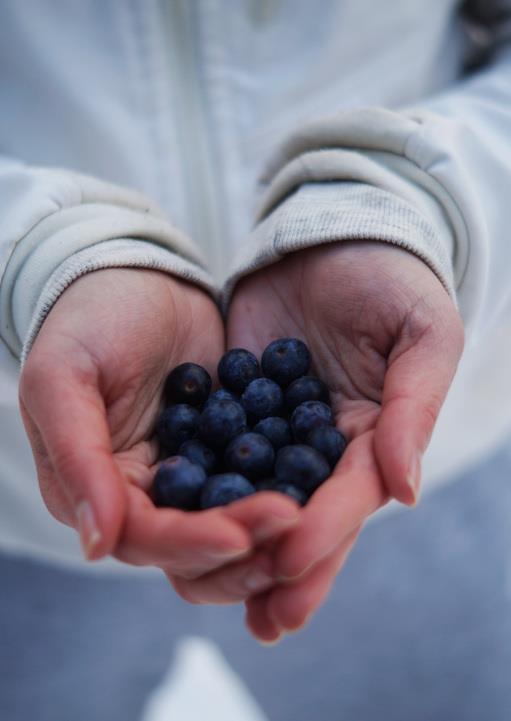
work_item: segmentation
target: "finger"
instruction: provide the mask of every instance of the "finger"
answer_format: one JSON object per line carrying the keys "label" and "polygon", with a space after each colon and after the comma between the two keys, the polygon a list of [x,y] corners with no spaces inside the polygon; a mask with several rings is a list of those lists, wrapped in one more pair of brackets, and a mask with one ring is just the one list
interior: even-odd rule
{"label": "finger", "polygon": [[[254,594],[259,593],[273,585],[272,563],[267,553],[260,552],[254,556],[240,563],[232,564],[201,577],[188,575],[186,580],[182,579],[174,586],[182,597],[193,603],[233,603],[241,601]],[[268,544],[295,526],[300,517],[300,511],[296,503],[278,493],[262,493],[236,502],[224,508],[224,515],[242,524],[249,533],[254,544]]]}
{"label": "finger", "polygon": [[283,631],[269,616],[267,609],[267,604],[268,598],[271,592],[268,591],[263,593],[252,596],[245,601],[246,612],[245,619],[246,626],[255,638],[264,644],[272,645],[278,642],[283,636]]}
{"label": "finger", "polygon": [[104,406],[98,390],[91,379],[84,380],[69,370],[56,369],[54,360],[34,360],[33,364],[27,361],[20,387],[20,400],[40,435],[50,462],[66,493],[74,512],[74,526],[78,528],[85,556],[91,560],[104,556],[113,550],[121,530],[126,504],[125,484],[112,455],[109,431]]}
{"label": "finger", "polygon": [[21,403],[20,408],[24,425],[32,450],[37,476],[42,497],[50,513],[59,521],[70,526],[74,526],[75,516],[74,511],[60,481],[57,477],[50,461],[40,434],[35,425],[24,410]]}
{"label": "finger", "polygon": [[141,441],[135,446],[126,451],[117,451],[115,454],[115,460],[125,481],[125,482],[133,484],[146,491],[149,491],[159,464],[156,463],[158,452],[158,445],[156,440],[153,439],[148,441]]}
{"label": "finger", "polygon": [[[259,545],[275,539],[298,523],[300,516],[300,509],[296,501],[281,493],[273,492],[259,492],[250,496],[229,504],[222,508],[222,514],[245,528],[250,535],[253,543]],[[153,465],[149,471],[151,477],[143,483],[137,481],[136,485],[146,490],[150,489],[158,465]]]}
{"label": "finger", "polygon": [[189,602],[196,604],[231,604],[243,601],[254,594],[260,593],[270,588],[275,582],[272,575],[271,560],[268,554],[264,552],[259,552],[250,558],[213,573],[205,575],[193,580],[188,580],[181,578],[171,578],[172,582],[179,595]]}
{"label": "finger", "polygon": [[432,329],[422,334],[417,343],[390,362],[385,378],[382,400],[382,409],[377,422],[374,440],[374,451],[386,486],[390,494],[401,502],[412,505],[417,502],[419,492],[422,456],[428,444],[440,410],[454,375],[463,344],[461,323],[454,323],[449,326],[451,331],[448,335]]}
{"label": "finger", "polygon": [[128,504],[123,532],[114,553],[116,558],[132,565],[156,565],[175,575],[193,578],[206,573],[247,555],[252,551],[251,539],[246,530],[238,523],[224,514],[221,509],[212,509],[207,511],[189,512],[168,508],[156,508],[145,492],[132,484],[128,489]]}
{"label": "finger", "polygon": [[224,507],[224,513],[228,517],[243,525],[249,533],[254,544],[259,545],[276,539],[296,525],[299,521],[301,516],[301,510],[295,501],[281,493],[273,492],[259,492],[255,494]]}
{"label": "finger", "polygon": [[357,529],[331,554],[321,562],[316,565],[308,574],[293,583],[277,585],[267,593],[266,612],[268,617],[277,629],[284,632],[297,631],[303,627],[325,601],[329,593],[337,575],[344,564],[356,540],[359,530]]}
{"label": "finger", "polygon": [[358,529],[346,539],[333,553],[298,580],[275,586],[265,592],[247,599],[246,604],[246,624],[254,637],[263,642],[272,644],[278,642],[286,632],[296,631],[303,627],[326,599],[336,576],[343,565],[359,533]]}
{"label": "finger", "polygon": [[343,540],[364,522],[366,518],[386,502],[387,497],[372,450],[372,439],[373,431],[369,431],[350,442],[340,462],[336,467],[332,475],[313,495],[302,511],[301,522],[289,532],[279,544],[275,557],[275,572],[279,578],[288,580],[298,578],[335,550]]}

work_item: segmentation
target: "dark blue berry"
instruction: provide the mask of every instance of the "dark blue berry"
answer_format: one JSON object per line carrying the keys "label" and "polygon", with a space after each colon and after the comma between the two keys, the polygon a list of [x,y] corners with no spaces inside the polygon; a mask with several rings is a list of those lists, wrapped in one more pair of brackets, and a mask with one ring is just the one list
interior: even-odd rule
{"label": "dark blue berry", "polygon": [[253,428],[254,432],[264,435],[270,442],[275,450],[279,450],[283,446],[292,444],[292,438],[291,429],[289,423],[283,417],[270,416],[259,421]]}
{"label": "dark blue berry", "polygon": [[297,442],[304,442],[313,428],[322,425],[332,425],[334,420],[332,411],[330,407],[321,401],[307,401],[297,406],[293,412],[290,423],[294,437]]}
{"label": "dark blue berry", "polygon": [[262,369],[265,376],[274,380],[280,385],[284,387],[288,386],[292,381],[308,373],[311,363],[311,356],[307,347],[303,341],[293,338],[281,338],[270,343],[264,351],[261,360]]}
{"label": "dark blue berry", "polygon": [[249,432],[242,434],[231,440],[226,449],[225,456],[225,461],[230,470],[240,473],[251,480],[266,477],[272,472],[275,455],[273,447],[270,442],[265,436],[258,433]]}
{"label": "dark blue berry", "polygon": [[314,448],[324,456],[332,469],[341,457],[347,445],[347,441],[343,434],[338,431],[335,427],[326,425],[314,427],[307,436],[306,443]]}
{"label": "dark blue berry", "polygon": [[308,494],[301,488],[293,484],[287,483],[276,483],[272,489],[273,490],[283,493],[291,497],[299,503],[299,505],[304,506],[307,502],[308,498]]}
{"label": "dark blue berry", "polygon": [[220,400],[207,404],[200,415],[198,431],[200,439],[207,445],[215,447],[221,447],[226,445],[230,440],[246,430],[246,415],[242,406],[238,402],[227,400]]}
{"label": "dark blue berry", "polygon": [[241,402],[247,413],[254,419],[260,419],[271,416],[277,415],[281,409],[283,401],[283,394],[281,388],[273,381],[267,378],[259,378],[250,382],[241,397]]}
{"label": "dark blue berry", "polygon": [[190,462],[187,458],[179,456],[172,456],[161,463],[155,476],[153,487],[153,496],[156,506],[167,506],[188,510],[199,509],[201,491],[206,480],[206,474],[203,468]]}
{"label": "dark blue berry", "polygon": [[255,488],[246,478],[237,473],[224,473],[209,477],[205,483],[201,492],[200,505],[202,509],[225,505],[239,499],[255,493]]}
{"label": "dark blue berry", "polygon": [[211,394],[206,402],[206,404],[220,400],[229,400],[234,401],[239,403],[239,397],[232,392],[223,388],[221,388]]}
{"label": "dark blue berry", "polygon": [[178,454],[185,457],[193,463],[203,467],[207,475],[209,475],[215,470],[217,463],[217,457],[213,450],[197,439],[192,439],[184,443],[179,447]]}
{"label": "dark blue berry", "polygon": [[218,376],[221,383],[224,387],[237,393],[242,393],[246,387],[251,381],[260,376],[260,369],[258,361],[254,354],[247,350],[239,348],[234,348],[223,355],[218,365]]}
{"label": "dark blue berry", "polygon": [[158,419],[156,425],[156,434],[161,447],[168,453],[174,453],[184,441],[189,440],[196,436],[200,415],[196,408],[186,404],[177,404],[164,410]]}
{"label": "dark blue berry", "polygon": [[306,401],[317,400],[329,404],[330,400],[329,395],[329,390],[326,384],[319,378],[312,376],[302,376],[291,383],[285,392],[285,405],[289,412],[292,412],[297,406]]}
{"label": "dark blue berry", "polygon": [[194,363],[188,362],[180,365],[173,369],[166,379],[164,390],[164,395],[167,405],[174,404],[185,403],[194,406],[200,406],[205,402],[211,390],[212,382],[210,375],[203,367]]}
{"label": "dark blue berry", "polygon": [[312,447],[299,444],[285,447],[278,451],[275,464],[275,475],[279,482],[294,484],[310,494],[330,475],[330,468],[325,458]]}

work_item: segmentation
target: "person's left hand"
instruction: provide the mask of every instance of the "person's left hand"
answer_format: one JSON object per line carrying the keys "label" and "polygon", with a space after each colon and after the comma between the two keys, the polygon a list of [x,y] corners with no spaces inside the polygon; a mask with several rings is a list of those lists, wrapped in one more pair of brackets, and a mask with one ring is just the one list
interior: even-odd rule
{"label": "person's left hand", "polygon": [[[295,253],[278,263],[242,280],[235,292],[228,320],[228,347],[245,347],[259,356],[268,343],[278,337],[300,337],[311,349],[315,372],[329,384],[337,426],[351,442],[332,475],[315,493],[301,513],[301,522],[279,542],[258,553],[256,562],[265,564],[276,583],[269,591],[247,598],[247,624],[254,635],[262,641],[275,641],[284,631],[299,629],[321,604],[345,560],[366,518],[387,501],[390,495],[407,504],[416,504],[419,489],[420,461],[453,376],[463,347],[463,327],[455,306],[435,275],[422,260],[402,249],[379,242],[360,241],[338,243]],[[218,602],[213,589],[235,585],[236,573],[246,573],[250,560],[181,585],[179,590],[186,599],[198,602]]]}

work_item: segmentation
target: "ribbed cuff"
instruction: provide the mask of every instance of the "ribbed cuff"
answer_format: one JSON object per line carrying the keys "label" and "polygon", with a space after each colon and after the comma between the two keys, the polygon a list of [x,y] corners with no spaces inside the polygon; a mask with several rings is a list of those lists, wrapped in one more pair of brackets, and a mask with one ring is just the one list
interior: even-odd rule
{"label": "ribbed cuff", "polygon": [[164,218],[160,210],[141,194],[96,179],[66,171],[22,168],[18,204],[31,211],[11,227],[10,252],[0,283],[0,335],[15,356],[25,358],[47,314],[62,292],[79,276],[97,269],[111,267],[136,267],[162,270],[195,283],[216,296],[213,282],[206,270],[201,255],[188,237]]}
{"label": "ribbed cuff", "polygon": [[46,317],[63,292],[78,278],[92,271],[109,268],[134,268],[159,270],[181,278],[201,287],[216,299],[217,293],[209,275],[196,265],[176,254],[147,242],[130,239],[120,239],[100,243],[77,253],[66,259],[52,274],[46,283],[33,310],[24,340],[20,358],[22,367]]}
{"label": "ribbed cuff", "polygon": [[223,290],[222,303],[226,310],[236,284],[241,278],[281,259],[287,254],[322,244],[346,240],[362,239],[386,242],[399,246],[420,257],[437,276],[451,296],[455,298],[452,265],[449,252],[451,245],[450,229],[437,217],[434,223],[397,195],[364,183],[348,182],[331,182],[327,183],[310,183],[303,185],[259,223],[249,237]]}

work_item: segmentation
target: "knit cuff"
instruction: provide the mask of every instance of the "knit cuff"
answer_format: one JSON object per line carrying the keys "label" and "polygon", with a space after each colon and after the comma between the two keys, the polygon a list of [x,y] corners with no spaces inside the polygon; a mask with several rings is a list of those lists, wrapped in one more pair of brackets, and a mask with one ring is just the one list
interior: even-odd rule
{"label": "knit cuff", "polygon": [[258,224],[249,237],[223,290],[223,306],[227,307],[235,286],[241,278],[281,259],[287,254],[318,245],[346,240],[376,240],[397,245],[420,257],[432,270],[455,301],[454,283],[450,253],[452,242],[449,226],[438,216],[433,219],[422,214],[412,205],[395,194],[364,183],[351,182],[305,183],[278,206]]}
{"label": "knit cuff", "polygon": [[43,288],[33,309],[25,335],[20,359],[22,367],[45,319],[53,306],[65,290],[78,278],[92,271],[109,268],[134,268],[159,270],[181,278],[201,287],[215,298],[216,292],[208,274],[196,265],[182,257],[165,249],[147,242],[130,239],[120,239],[100,243],[79,252],[66,259],[51,275]]}

